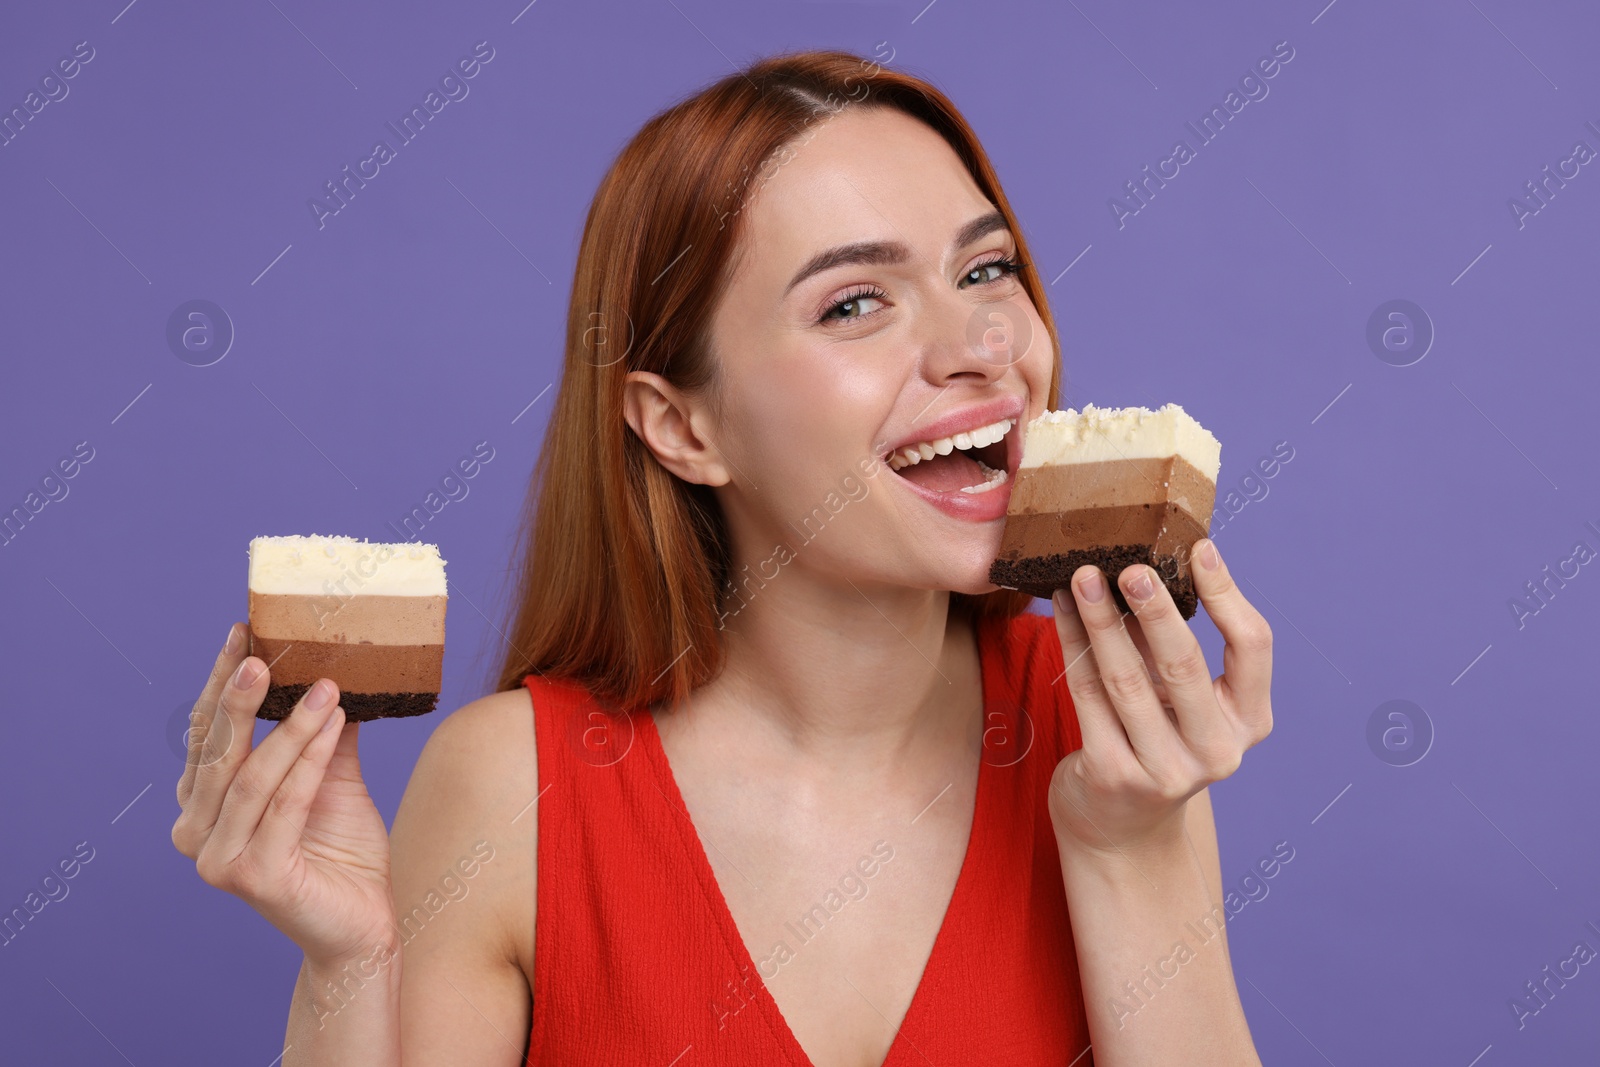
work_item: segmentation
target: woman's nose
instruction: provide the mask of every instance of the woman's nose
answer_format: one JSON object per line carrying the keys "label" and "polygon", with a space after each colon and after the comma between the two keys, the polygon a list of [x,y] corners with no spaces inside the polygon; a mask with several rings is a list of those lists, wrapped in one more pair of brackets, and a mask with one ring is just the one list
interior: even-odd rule
{"label": "woman's nose", "polygon": [[968,347],[975,357],[1003,370],[1021,361],[1029,351],[1033,342],[1033,321],[1026,306],[1015,298],[988,302],[973,308],[968,320],[966,335]]}
{"label": "woman's nose", "polygon": [[1033,320],[1025,304],[1016,297],[975,304],[959,296],[952,296],[922,322],[929,375],[942,381],[956,374],[976,374],[992,380],[1003,376],[1009,368],[1021,362],[1035,342]]}

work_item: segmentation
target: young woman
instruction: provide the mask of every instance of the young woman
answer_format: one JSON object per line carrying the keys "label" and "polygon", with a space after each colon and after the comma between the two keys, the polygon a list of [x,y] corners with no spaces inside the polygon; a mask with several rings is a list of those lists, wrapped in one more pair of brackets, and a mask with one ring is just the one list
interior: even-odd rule
{"label": "young woman", "polygon": [[[1207,540],[1193,545],[1193,580],[1227,647],[1216,679],[1158,575],[1141,565],[1110,576],[1084,566],[1047,616],[1024,612],[1030,599],[988,583],[1010,490],[1025,423],[1058,401],[1059,339],[1017,221],[975,136],[947,98],[927,83],[842,52],[772,57],[653,117],[618,156],[590,207],[574,277],[563,376],[536,471],[516,615],[497,689],[438,723],[388,833],[360,780],[356,736],[326,679],[252,751],[248,738],[269,678],[236,624],[201,696],[173,840],[208,883],[242,896],[305,951],[285,1036],[290,1064],[705,1064],[828,1065],[1257,1063],[1221,931],[1221,872],[1208,793],[1270,729],[1271,633]],[[891,454],[980,429],[942,461],[901,467]],[[1134,612],[1119,613],[1105,583],[1119,581]]]}

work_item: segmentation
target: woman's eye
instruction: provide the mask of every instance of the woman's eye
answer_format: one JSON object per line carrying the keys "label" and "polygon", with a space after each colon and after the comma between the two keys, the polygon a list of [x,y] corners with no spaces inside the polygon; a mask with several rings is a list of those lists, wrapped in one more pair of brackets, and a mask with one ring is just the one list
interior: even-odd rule
{"label": "woman's eye", "polygon": [[1009,259],[1005,258],[982,264],[967,273],[963,280],[975,284],[984,284],[996,281],[1008,274],[1014,273],[1020,265]]}
{"label": "woman's eye", "polygon": [[880,297],[870,294],[859,294],[850,297],[833,305],[822,317],[825,320],[845,320],[855,318],[860,318],[875,309],[871,307],[864,307],[863,304],[870,304],[882,301]]}

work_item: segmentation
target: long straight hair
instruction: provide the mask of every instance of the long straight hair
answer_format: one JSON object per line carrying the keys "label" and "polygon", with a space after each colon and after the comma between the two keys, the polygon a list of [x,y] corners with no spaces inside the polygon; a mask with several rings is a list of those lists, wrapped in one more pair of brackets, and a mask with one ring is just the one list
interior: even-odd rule
{"label": "long straight hair", "polygon": [[[655,372],[689,394],[713,384],[716,371],[708,330],[718,295],[724,289],[748,200],[808,127],[846,108],[894,107],[928,124],[950,144],[981,191],[1006,219],[1024,264],[1031,262],[1024,237],[978,138],[950,100],[932,84],[845,51],[811,51],[768,57],[709,86],[651,118],[619,154],[599,185],[585,222],[568,313],[562,378],[531,481],[520,533],[520,564],[513,573],[515,614],[496,690],[516,689],[530,672],[583,685],[598,702],[620,710],[679,700],[718,675],[725,653],[719,637],[719,594],[729,579],[729,549],[721,511],[709,487],[685,482],[661,466],[623,418],[624,379],[631,370]],[[1001,590],[979,595],[951,593],[951,609],[976,618],[1019,615],[1032,599],[1021,592]],[[1043,287],[1030,267],[1019,278],[1047,328],[1054,364],[1047,406],[1056,406],[1060,378],[1059,340]]]}

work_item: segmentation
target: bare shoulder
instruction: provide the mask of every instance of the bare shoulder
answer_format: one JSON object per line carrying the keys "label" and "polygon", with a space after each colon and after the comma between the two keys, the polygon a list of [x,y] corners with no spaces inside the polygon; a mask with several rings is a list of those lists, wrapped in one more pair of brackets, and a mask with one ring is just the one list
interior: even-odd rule
{"label": "bare shoulder", "polygon": [[391,834],[392,878],[402,951],[402,1043],[407,1055],[428,1063],[456,1057],[483,1063],[520,1062],[497,1033],[527,1035],[531,1022],[531,985],[536,883],[538,774],[532,704],[525,688],[489,694],[460,707],[438,723],[420,755],[395,818]]}
{"label": "bare shoulder", "polygon": [[[537,763],[527,757],[536,753],[532,702],[525,687],[486,695],[465,704],[438,722],[417,763],[407,795],[419,788],[443,788],[453,794],[465,786],[467,802],[495,802],[504,787],[533,784],[537,777]],[[459,772],[472,771],[462,780],[454,780]]]}

